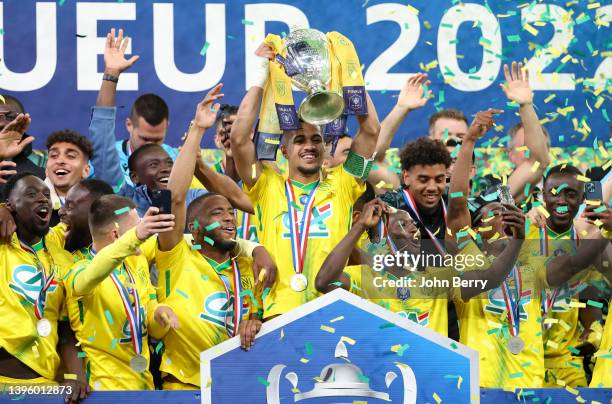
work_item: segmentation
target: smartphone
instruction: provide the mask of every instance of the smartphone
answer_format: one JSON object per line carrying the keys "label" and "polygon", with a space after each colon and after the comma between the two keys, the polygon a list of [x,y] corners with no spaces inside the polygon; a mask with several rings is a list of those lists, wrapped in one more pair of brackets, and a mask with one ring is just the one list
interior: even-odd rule
{"label": "smartphone", "polygon": [[498,188],[498,193],[500,202],[503,204],[509,204],[514,205],[515,203],[511,193],[509,187],[505,185],[498,185],[497,190]]}
{"label": "smartphone", "polygon": [[584,190],[585,188],[585,199],[588,200],[599,200],[599,201],[603,200],[603,195],[601,182],[597,181],[590,181],[585,183]]}
{"label": "smartphone", "polygon": [[171,206],[172,202],[171,195],[171,191],[166,189],[161,189],[159,190],[155,190],[151,192],[151,206],[159,208],[159,214],[171,214]]}

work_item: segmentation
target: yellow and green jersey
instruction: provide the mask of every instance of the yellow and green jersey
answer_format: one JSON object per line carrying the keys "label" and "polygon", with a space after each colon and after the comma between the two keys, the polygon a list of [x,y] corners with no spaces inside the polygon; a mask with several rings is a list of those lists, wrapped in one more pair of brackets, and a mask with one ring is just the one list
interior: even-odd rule
{"label": "yellow and green jersey", "polygon": [[[151,373],[147,370],[140,374],[130,367],[130,362],[136,354],[132,339],[132,330],[117,286],[113,281],[111,274],[95,287],[89,294],[80,296],[75,293],[74,286],[75,278],[85,271],[95,270],[96,262],[102,267],[110,264],[100,261],[101,255],[88,254],[87,258],[74,264],[65,281],[68,312],[71,325],[85,355],[86,372],[90,386],[95,390],[146,390],[153,389],[153,381]],[[142,349],[141,354],[149,363],[148,334],[155,337],[163,335],[163,327],[153,320],[154,312],[158,305],[156,292],[149,280],[149,265],[144,255],[127,255],[140,243],[133,228],[118,240],[103,249],[111,249],[114,256],[127,256],[121,265],[117,266],[113,272],[119,282],[129,292],[135,287],[140,303],[138,309],[141,317]],[[134,295],[129,293],[130,306],[134,307]]]}
{"label": "yellow and green jersey", "polygon": [[255,287],[252,269],[252,258],[241,256],[219,263],[202,255],[199,251],[192,249],[185,240],[181,240],[171,251],[156,250],[156,263],[159,270],[158,296],[160,302],[171,307],[179,318],[179,329],[170,329],[163,339],[165,348],[160,369],[164,374],[170,374],[183,383],[200,386],[200,352],[219,344],[237,333],[235,318],[245,319],[262,308],[261,291]]}
{"label": "yellow and green jersey", "polygon": [[[57,322],[62,319],[65,293],[62,277],[72,263],[72,258],[58,241],[60,237],[52,230],[37,244],[23,248],[16,234],[14,234],[9,244],[0,244],[0,302],[0,347],[19,360],[49,381],[55,380],[60,360],[57,350],[58,339]],[[40,297],[44,305],[44,311],[38,312],[51,323],[51,335],[44,337],[38,335],[37,327],[38,318],[35,313],[35,306]],[[42,297],[40,295],[46,280],[48,285]]]}
{"label": "yellow and green jersey", "polygon": [[[293,261],[291,222],[288,203],[286,196],[286,178],[276,172],[267,165],[263,165],[262,171],[256,183],[246,191],[256,212],[260,214],[259,240],[274,258],[278,268],[277,285],[264,301],[266,310],[265,317],[285,313],[319,296],[314,284],[317,273],[325,259],[336,245],[347,233],[351,224],[352,208],[354,203],[364,191],[365,187],[362,182],[345,171],[344,167],[338,167],[329,171],[320,181],[314,193],[314,200],[312,204],[310,225],[308,230],[306,252],[303,259],[303,273],[309,282],[305,291],[299,292],[293,290],[290,286],[291,279],[295,272]],[[295,199],[293,208],[297,211],[297,224],[301,223],[304,216],[304,207],[313,188],[317,183],[305,185],[292,182]]]}

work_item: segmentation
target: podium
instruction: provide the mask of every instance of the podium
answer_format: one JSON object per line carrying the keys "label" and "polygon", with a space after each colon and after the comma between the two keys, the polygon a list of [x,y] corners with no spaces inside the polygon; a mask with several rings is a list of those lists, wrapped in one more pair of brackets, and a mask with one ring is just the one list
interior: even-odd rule
{"label": "podium", "polygon": [[270,404],[293,403],[401,403],[405,404],[446,402],[459,403],[480,402],[478,352],[471,349],[344,290],[337,289],[264,324],[249,352],[241,349],[238,336],[201,353],[202,403],[265,403]]}

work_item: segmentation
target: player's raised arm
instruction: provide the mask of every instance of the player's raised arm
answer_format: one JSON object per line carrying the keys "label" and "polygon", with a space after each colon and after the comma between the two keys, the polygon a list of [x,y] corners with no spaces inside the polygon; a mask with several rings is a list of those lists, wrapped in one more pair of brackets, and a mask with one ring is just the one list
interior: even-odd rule
{"label": "player's raised arm", "polygon": [[261,172],[262,167],[262,163],[257,160],[256,155],[256,148],[250,136],[258,114],[263,94],[263,89],[268,78],[269,60],[274,59],[274,54],[271,48],[262,44],[256,52],[258,64],[252,67],[256,74],[256,84],[251,87],[241,102],[240,106],[231,130],[231,149],[238,172],[245,185],[250,188],[255,184]]}

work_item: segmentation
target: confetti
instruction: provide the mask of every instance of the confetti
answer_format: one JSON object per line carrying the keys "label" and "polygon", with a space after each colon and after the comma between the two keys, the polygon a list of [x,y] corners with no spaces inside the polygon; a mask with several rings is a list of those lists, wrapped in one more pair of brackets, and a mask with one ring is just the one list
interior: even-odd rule
{"label": "confetti", "polygon": [[194,244],[196,245],[192,245],[191,250],[192,250],[196,251],[201,250],[202,246],[199,244]]}
{"label": "confetti", "polygon": [[435,403],[439,404],[443,401],[442,400],[436,392],[433,393],[433,399],[437,402]]}
{"label": "confetti", "polygon": [[414,15],[419,15],[419,10],[417,9],[413,6],[408,4],[406,7],[407,7],[409,12]]}
{"label": "confetti", "polygon": [[247,19],[242,19],[241,22],[243,25],[254,25],[253,21],[245,20]]}
{"label": "confetti", "polygon": [[255,179],[257,175],[256,176],[257,171],[256,168],[256,164],[254,164],[256,163],[252,164],[252,174],[251,178],[254,179]]}
{"label": "confetti", "polygon": [[77,376],[76,374],[68,373],[70,374],[63,374],[64,380],[77,380]]}
{"label": "confetti", "polygon": [[356,341],[355,340],[351,338],[346,336],[342,336],[341,339],[342,342],[345,342],[351,345],[355,345]]}
{"label": "confetti", "polygon": [[263,385],[267,387],[271,384],[264,378],[262,377],[257,377],[257,381]]}
{"label": "confetti", "polygon": [[333,319],[330,320],[330,323],[333,323],[339,321],[344,320],[344,316],[340,316],[338,317],[337,317]]}
{"label": "confetti", "polygon": [[204,241],[212,246],[214,246],[214,241],[210,238],[206,236],[204,237]]}
{"label": "confetti", "polygon": [[215,229],[221,226],[219,222],[217,221],[216,221],[205,227],[206,232],[207,231],[210,231]]}
{"label": "confetti", "polygon": [[206,55],[208,49],[210,44],[209,44],[208,40],[203,46],[200,52],[200,56],[201,54],[202,56]]}
{"label": "confetti", "polygon": [[321,325],[320,328],[322,330],[331,333],[335,333],[335,329],[331,327],[325,325]]}
{"label": "confetti", "polygon": [[309,359],[303,358],[302,359],[301,357],[300,362],[305,364],[309,362]]}
{"label": "confetti", "polygon": [[589,299],[586,304],[593,307],[601,309],[603,309],[603,303],[595,301]]}
{"label": "confetti", "polygon": [[127,206],[122,208],[114,211],[115,215],[118,216],[129,212],[130,210],[131,209]]}
{"label": "confetti", "polygon": [[108,323],[108,324],[112,326],[114,323],[114,321],[111,312],[107,310],[104,311],[104,312],[106,319]]}

